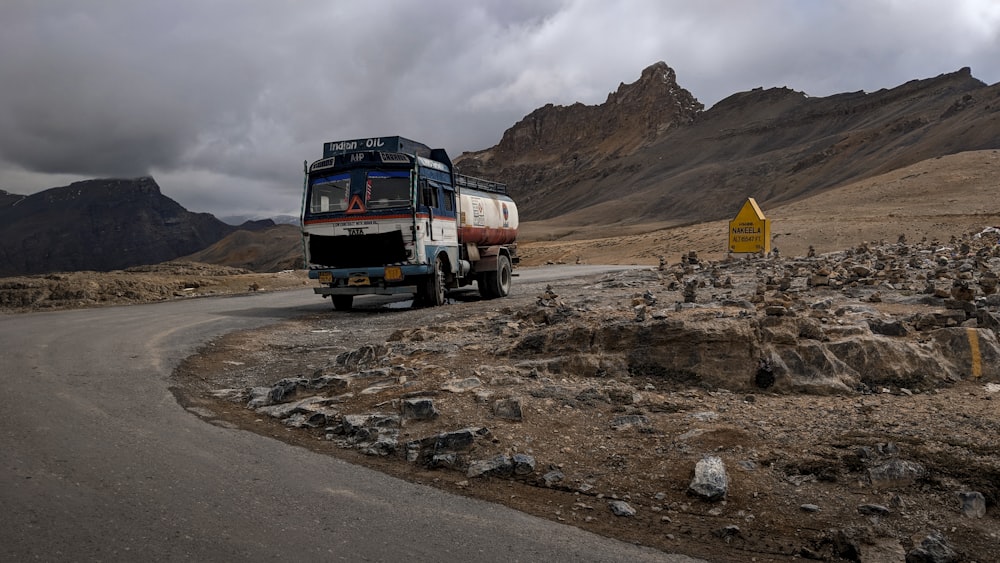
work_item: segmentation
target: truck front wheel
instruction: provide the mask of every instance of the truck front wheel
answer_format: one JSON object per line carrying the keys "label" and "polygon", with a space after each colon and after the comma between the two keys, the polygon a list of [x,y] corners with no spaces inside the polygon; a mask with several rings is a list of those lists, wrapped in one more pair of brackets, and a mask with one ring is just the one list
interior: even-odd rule
{"label": "truck front wheel", "polygon": [[334,309],[340,311],[347,311],[352,309],[353,303],[353,295],[331,295]]}
{"label": "truck front wheel", "polygon": [[436,260],[434,272],[428,276],[424,284],[423,290],[419,300],[426,306],[439,306],[445,303],[445,281],[444,260],[439,256]]}
{"label": "truck front wheel", "polygon": [[497,267],[495,271],[483,273],[478,279],[480,294],[485,299],[490,299],[502,297],[506,297],[509,293],[511,285],[512,273],[510,258],[502,253],[497,259]]}

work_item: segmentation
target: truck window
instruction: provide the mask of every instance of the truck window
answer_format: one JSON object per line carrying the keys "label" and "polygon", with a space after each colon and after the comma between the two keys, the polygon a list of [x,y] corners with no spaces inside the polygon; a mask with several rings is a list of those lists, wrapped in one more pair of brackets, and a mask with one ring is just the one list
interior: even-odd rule
{"label": "truck window", "polygon": [[350,186],[349,176],[347,174],[320,179],[313,184],[311,189],[310,208],[310,213],[320,213],[343,210],[347,208],[348,195]]}
{"label": "truck window", "polygon": [[420,203],[425,206],[432,208],[438,208],[437,187],[431,184],[426,180],[421,180],[421,199]]}
{"label": "truck window", "polygon": [[455,193],[453,190],[445,188],[444,192],[444,196],[443,207],[445,211],[450,212],[455,212]]}
{"label": "truck window", "polygon": [[371,209],[409,206],[411,201],[409,173],[404,171],[398,172],[373,172],[368,174],[366,184],[366,206]]}

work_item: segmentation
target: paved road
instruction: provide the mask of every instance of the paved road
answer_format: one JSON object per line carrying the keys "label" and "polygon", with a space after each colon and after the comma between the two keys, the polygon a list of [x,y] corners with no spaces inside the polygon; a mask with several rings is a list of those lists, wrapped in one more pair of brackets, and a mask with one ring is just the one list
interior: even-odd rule
{"label": "paved road", "polygon": [[181,408],[168,390],[170,373],[180,360],[215,335],[328,309],[330,305],[306,290],[248,296],[201,299],[138,306],[0,316],[0,505],[0,560],[171,560],[224,561],[264,559],[378,561],[691,561],[607,539],[498,506],[409,483],[255,434],[212,426]]}

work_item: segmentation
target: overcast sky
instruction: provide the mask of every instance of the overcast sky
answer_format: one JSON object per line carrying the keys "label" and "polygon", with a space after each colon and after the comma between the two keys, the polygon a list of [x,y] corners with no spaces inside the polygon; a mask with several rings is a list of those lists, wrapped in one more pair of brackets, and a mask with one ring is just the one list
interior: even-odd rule
{"label": "overcast sky", "polygon": [[646,66],[661,60],[676,70],[678,82],[708,107],[730,94],[758,87],[786,86],[816,97],[856,90],[873,91],[971,66],[973,75],[989,85],[1000,81],[1000,0],[682,0],[384,0],[1,0],[0,5],[0,189],[24,195],[84,178],[154,175],[164,193],[190,210],[225,215],[299,214],[302,161],[319,158],[324,141],[399,134],[457,154],[496,145],[505,130],[542,104],[600,104],[622,82],[634,82]]}

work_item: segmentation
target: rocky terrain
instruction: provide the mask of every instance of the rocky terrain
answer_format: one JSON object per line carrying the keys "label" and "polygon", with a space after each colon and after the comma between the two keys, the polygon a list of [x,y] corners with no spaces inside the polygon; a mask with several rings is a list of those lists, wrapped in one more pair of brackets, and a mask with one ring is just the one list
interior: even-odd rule
{"label": "rocky terrain", "polygon": [[613,537],[717,561],[782,561],[796,559],[867,561],[997,561],[1000,545],[996,508],[1000,490],[1000,345],[996,339],[1000,318],[998,230],[987,228],[940,240],[906,238],[858,244],[840,252],[708,260],[689,252],[682,260],[589,279],[519,286],[504,301],[481,301],[459,294],[444,308],[412,309],[378,305],[348,313],[334,312],[220,339],[187,360],[176,374],[176,395],[187,408],[215,424],[252,430],[420,482],[496,502]]}

